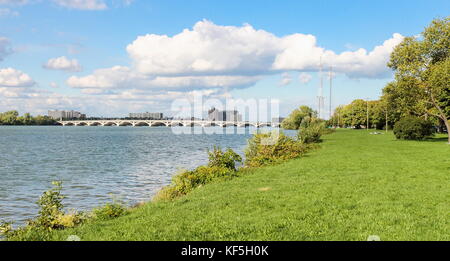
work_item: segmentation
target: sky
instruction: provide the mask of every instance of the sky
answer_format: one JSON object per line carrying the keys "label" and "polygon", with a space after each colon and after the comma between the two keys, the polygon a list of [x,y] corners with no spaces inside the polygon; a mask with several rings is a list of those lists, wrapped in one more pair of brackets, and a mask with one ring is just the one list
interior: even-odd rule
{"label": "sky", "polygon": [[360,0],[270,1],[260,0],[256,1],[152,0],[0,0],[0,111],[17,110],[21,113],[42,114],[54,109],[81,111],[89,116],[122,117],[131,112],[161,112],[173,116],[173,103],[180,99],[192,100],[194,96],[223,101],[227,99],[274,99],[279,101],[279,115],[284,116],[300,105],[307,105],[317,109],[320,81],[320,63],[323,69],[324,119],[329,113],[329,71],[332,67],[332,107],[348,103],[355,99],[378,99],[384,86],[394,78],[386,64],[393,49],[406,36],[417,36],[435,18],[442,18],[450,15],[450,0],[427,0],[368,1]]}

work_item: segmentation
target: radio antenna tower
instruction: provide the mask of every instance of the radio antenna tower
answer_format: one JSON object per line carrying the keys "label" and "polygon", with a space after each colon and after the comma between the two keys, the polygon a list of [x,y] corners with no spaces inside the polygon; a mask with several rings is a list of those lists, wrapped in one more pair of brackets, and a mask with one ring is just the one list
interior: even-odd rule
{"label": "radio antenna tower", "polygon": [[320,83],[318,99],[318,117],[321,118],[322,118],[323,108],[324,103],[323,90],[323,83],[322,66],[322,57],[320,57],[320,72],[319,70]]}

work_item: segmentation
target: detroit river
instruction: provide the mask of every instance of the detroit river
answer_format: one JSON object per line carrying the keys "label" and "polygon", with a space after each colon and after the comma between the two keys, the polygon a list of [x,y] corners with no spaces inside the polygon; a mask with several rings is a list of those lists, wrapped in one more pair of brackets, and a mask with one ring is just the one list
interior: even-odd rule
{"label": "detroit river", "polygon": [[[25,220],[36,216],[38,209],[35,203],[41,194],[51,187],[51,181],[59,180],[63,182],[63,192],[67,197],[64,201],[66,209],[89,210],[110,201],[114,198],[123,201],[128,205],[143,201],[147,201],[163,186],[169,184],[173,175],[180,169],[191,169],[207,162],[207,150],[217,145],[223,148],[231,148],[242,155],[248,139],[257,130],[253,128],[246,128],[243,134],[225,134],[230,128],[212,127],[217,134],[177,134],[169,127],[70,127],[54,126],[48,127],[0,126],[0,220],[15,221],[16,225],[23,224]],[[178,127],[177,131],[190,129],[186,127]]]}

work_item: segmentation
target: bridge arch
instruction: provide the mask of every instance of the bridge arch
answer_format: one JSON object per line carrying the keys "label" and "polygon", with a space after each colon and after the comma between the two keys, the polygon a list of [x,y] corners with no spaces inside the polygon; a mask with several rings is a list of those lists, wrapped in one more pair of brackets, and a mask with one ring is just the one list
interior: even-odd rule
{"label": "bridge arch", "polygon": [[104,126],[117,126],[117,123],[113,122],[108,122],[103,125]]}
{"label": "bridge arch", "polygon": [[261,128],[262,127],[271,127],[272,126],[271,123],[260,123],[260,125],[259,123],[257,127]]}
{"label": "bridge arch", "polygon": [[184,126],[182,122],[172,122],[168,124],[168,126],[173,127]]}
{"label": "bridge arch", "polygon": [[153,127],[167,126],[169,125],[164,122],[158,121],[156,122],[152,122],[150,126]]}
{"label": "bridge arch", "polygon": [[137,122],[133,125],[138,127],[145,126],[150,126],[150,123],[146,122]]}
{"label": "bridge arch", "polygon": [[91,126],[102,126],[103,124],[99,122],[92,122],[87,125]]}
{"label": "bridge arch", "polygon": [[133,123],[132,122],[124,121],[125,122],[120,122],[118,126],[133,126]]}
{"label": "bridge arch", "polygon": [[224,127],[238,127],[237,123],[225,123],[221,126]]}

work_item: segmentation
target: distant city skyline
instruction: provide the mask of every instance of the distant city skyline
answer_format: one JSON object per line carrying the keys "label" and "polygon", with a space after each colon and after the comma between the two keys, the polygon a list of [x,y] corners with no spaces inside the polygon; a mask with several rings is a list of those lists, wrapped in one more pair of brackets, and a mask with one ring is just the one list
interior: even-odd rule
{"label": "distant city skyline", "polygon": [[0,111],[17,110],[22,114],[26,112],[44,115],[50,110],[74,110],[101,117],[125,117],[131,112],[160,112],[168,116],[174,115],[170,105],[175,99],[192,97],[199,94],[210,99],[278,99],[280,103],[280,116],[286,116],[299,105],[307,105],[317,110],[317,99],[320,80],[318,73],[321,59],[324,73],[324,117],[329,114],[328,85],[328,71],[333,65],[333,108],[357,98],[376,100],[386,83],[392,80],[392,74],[386,66],[391,51],[406,36],[418,35],[434,18],[447,16],[450,12],[450,2],[446,0],[397,1],[279,1],[275,2],[239,1],[181,1],[107,0],[24,1],[2,0],[0,6]]}

